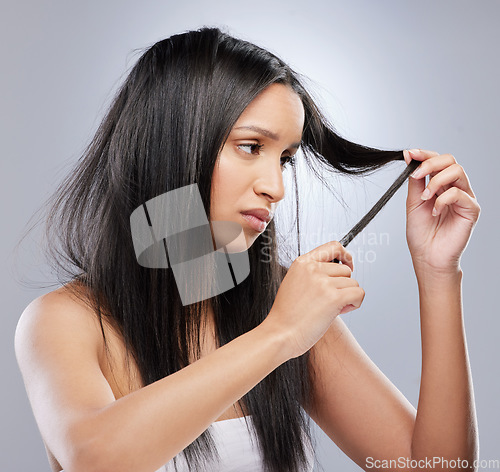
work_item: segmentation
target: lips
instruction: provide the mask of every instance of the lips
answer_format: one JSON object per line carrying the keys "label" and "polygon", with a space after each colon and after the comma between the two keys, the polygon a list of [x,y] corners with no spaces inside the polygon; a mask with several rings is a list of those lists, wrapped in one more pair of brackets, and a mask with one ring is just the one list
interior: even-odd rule
{"label": "lips", "polygon": [[248,223],[253,230],[260,233],[264,231],[266,227],[268,222],[272,219],[272,215],[269,210],[265,209],[253,209],[247,211],[241,212],[244,218]]}
{"label": "lips", "polygon": [[267,223],[272,219],[272,216],[269,210],[265,209],[253,209],[251,210],[240,212],[245,215],[250,215],[255,217]]}

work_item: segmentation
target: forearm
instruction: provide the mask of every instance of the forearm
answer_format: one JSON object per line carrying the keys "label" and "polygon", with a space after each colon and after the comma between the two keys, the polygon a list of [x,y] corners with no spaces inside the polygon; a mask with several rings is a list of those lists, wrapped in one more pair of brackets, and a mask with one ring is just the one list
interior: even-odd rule
{"label": "forearm", "polygon": [[285,338],[261,325],[179,371],[119,399],[89,418],[84,431],[85,446],[80,449],[78,470],[115,470],[136,472],[155,470],[167,462],[197,438],[229,407],[244,395],[276,368],[287,360]]}
{"label": "forearm", "polygon": [[462,272],[458,270],[454,275],[442,276],[432,275],[423,271],[416,271],[419,288],[422,352],[422,368],[420,392],[416,420],[412,442],[412,459],[440,457],[451,460],[468,459],[470,465],[477,454],[477,428],[472,381],[469,364],[464,326],[461,292]]}

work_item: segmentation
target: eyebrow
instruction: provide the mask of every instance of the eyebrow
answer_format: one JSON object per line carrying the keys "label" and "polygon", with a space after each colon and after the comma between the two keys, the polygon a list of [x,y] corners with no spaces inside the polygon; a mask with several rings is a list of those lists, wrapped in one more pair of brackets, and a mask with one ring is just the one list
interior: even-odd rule
{"label": "eyebrow", "polygon": [[[269,130],[256,126],[250,125],[246,125],[248,126],[242,126],[235,128],[236,130],[243,129],[254,131],[273,140],[277,141],[279,139],[278,135],[274,133]],[[294,142],[296,143],[292,143],[290,147],[293,148],[298,149],[301,143],[299,142]]]}

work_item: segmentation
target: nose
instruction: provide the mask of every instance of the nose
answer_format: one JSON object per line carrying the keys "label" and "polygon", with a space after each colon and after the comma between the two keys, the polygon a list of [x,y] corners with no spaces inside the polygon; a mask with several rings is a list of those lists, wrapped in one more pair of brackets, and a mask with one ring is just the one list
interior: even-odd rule
{"label": "nose", "polygon": [[273,159],[268,162],[260,169],[260,173],[255,181],[254,190],[258,195],[263,195],[268,199],[270,203],[276,203],[282,200],[285,195],[285,191],[283,179],[283,175],[279,159]]}

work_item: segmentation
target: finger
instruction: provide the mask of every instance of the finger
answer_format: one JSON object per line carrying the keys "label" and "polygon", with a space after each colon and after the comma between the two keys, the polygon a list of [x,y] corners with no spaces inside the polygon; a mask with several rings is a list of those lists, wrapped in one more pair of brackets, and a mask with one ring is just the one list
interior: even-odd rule
{"label": "finger", "polygon": [[435,174],[456,163],[455,157],[450,154],[444,154],[442,155],[438,155],[428,159],[420,164],[410,177],[414,179],[420,179],[424,177],[433,173]]}
{"label": "finger", "polygon": [[341,289],[349,287],[359,287],[359,283],[354,279],[347,277],[333,277],[332,276],[331,281],[332,286],[338,289]]}
{"label": "finger", "polygon": [[338,293],[338,305],[343,307],[343,309],[347,305],[351,305],[356,309],[360,307],[363,301],[365,294],[364,290],[360,287],[347,287],[342,289]]}
{"label": "finger", "polygon": [[408,153],[411,158],[420,161],[424,161],[432,157],[438,156],[439,154],[438,152],[434,151],[419,149],[410,149],[412,150],[408,150]]}
{"label": "finger", "polygon": [[303,255],[299,256],[299,258],[303,258],[305,260],[311,259],[320,262],[330,262],[334,259],[338,259],[348,266],[353,270],[352,255],[337,241],[331,241],[319,246],[311,251]]}
{"label": "finger", "polygon": [[426,182],[426,178],[420,179],[416,179],[409,177],[411,178],[407,179],[408,185],[407,206],[408,204],[412,205],[418,205],[423,202],[420,198],[425,188]]}
{"label": "finger", "polygon": [[[418,174],[419,170],[426,164],[440,155],[436,152],[432,151],[417,149],[408,150],[408,155],[411,157],[421,161],[426,161],[421,163],[413,173],[412,176],[408,181],[408,193],[407,204],[409,203],[412,205],[421,202],[420,198],[425,188],[426,183],[425,178],[421,178]],[[431,170],[422,175],[426,175],[433,170]]]}
{"label": "finger", "polygon": [[416,149],[407,150],[403,150],[403,155],[406,163],[409,164],[413,158],[414,159],[420,161],[425,160],[426,156],[432,157],[440,154],[434,151],[430,151],[414,148]]}
{"label": "finger", "polygon": [[408,150],[403,150],[403,156],[405,161],[407,165],[411,162],[412,158],[410,156],[408,152]]}
{"label": "finger", "polygon": [[339,314],[341,315],[347,313],[356,309],[355,305],[349,304],[345,306],[344,306],[340,312]]}
{"label": "finger", "polygon": [[331,277],[351,277],[353,270],[346,264],[341,264],[337,263],[333,264],[330,262],[324,262],[319,264],[322,271],[327,275]]}
{"label": "finger", "polygon": [[[440,215],[445,207],[449,206],[453,206],[456,212],[465,217],[473,217],[479,215],[480,209],[479,205],[476,200],[464,191],[456,187],[452,187],[444,192],[435,200],[434,207],[432,214],[436,216]],[[471,212],[468,215],[467,212]]]}
{"label": "finger", "polygon": [[435,194],[439,195],[438,190],[444,187],[442,194],[452,186],[460,189],[467,193],[472,197],[475,198],[466,175],[463,169],[459,164],[455,163],[437,173],[430,179],[428,184],[421,197],[424,201],[432,198]]}

